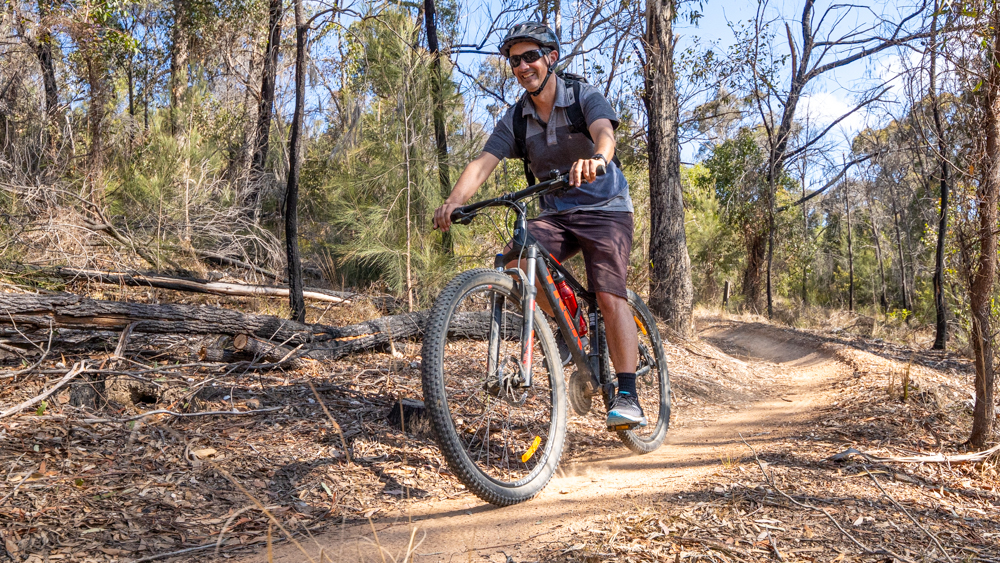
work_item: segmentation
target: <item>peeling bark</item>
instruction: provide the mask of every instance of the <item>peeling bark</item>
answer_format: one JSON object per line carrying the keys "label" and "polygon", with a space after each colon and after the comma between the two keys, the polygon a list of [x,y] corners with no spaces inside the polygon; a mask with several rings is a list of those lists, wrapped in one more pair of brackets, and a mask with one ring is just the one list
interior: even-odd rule
{"label": "peeling bark", "polygon": [[683,336],[691,335],[693,292],[684,224],[683,196],[680,178],[680,159],[678,137],[678,104],[673,63],[674,38],[671,26],[675,15],[675,6],[672,0],[650,0],[647,5],[647,26],[644,42],[648,62],[645,68],[646,95],[643,100],[647,108],[650,191],[650,287],[649,306],[652,311],[663,318],[671,328]]}

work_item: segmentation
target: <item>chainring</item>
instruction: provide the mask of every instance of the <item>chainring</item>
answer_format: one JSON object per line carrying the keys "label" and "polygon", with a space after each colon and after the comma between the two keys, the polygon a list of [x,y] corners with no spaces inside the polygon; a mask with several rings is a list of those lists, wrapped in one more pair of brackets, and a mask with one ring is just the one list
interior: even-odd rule
{"label": "chainring", "polygon": [[587,379],[579,370],[574,370],[569,380],[567,392],[570,404],[576,413],[581,416],[588,414],[592,408],[593,396],[588,390]]}

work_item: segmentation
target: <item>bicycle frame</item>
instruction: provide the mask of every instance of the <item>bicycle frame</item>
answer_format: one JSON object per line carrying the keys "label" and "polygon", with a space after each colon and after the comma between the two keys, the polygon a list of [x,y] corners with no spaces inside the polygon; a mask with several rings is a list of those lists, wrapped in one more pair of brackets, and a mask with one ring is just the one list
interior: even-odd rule
{"label": "bicycle frame", "polygon": [[[606,377],[601,371],[596,348],[601,341],[600,335],[601,327],[599,310],[595,295],[584,288],[563,265],[527,232],[526,208],[522,202],[516,202],[517,214],[511,251],[497,255],[494,266],[497,270],[521,280],[521,311],[535,311],[539,284],[553,312],[556,323],[569,348],[572,359],[580,372],[596,385],[603,384]],[[594,320],[592,325],[591,354],[587,353],[577,327],[577,321],[559,294],[552,275],[553,270],[559,271],[578,298],[578,314],[583,315],[582,308],[585,303]],[[534,315],[525,313],[522,325],[519,387],[530,387],[532,383],[532,355],[534,332]],[[497,356],[499,348],[499,322],[503,312],[503,305],[494,301],[491,327],[488,366],[492,374],[499,360]],[[523,258],[527,259],[525,272],[519,267],[507,268],[506,264]]]}
{"label": "bicycle frame", "polygon": [[[534,335],[534,314],[537,297],[536,281],[540,282],[545,296],[555,314],[555,320],[570,350],[571,356],[577,368],[592,384],[591,392],[596,392],[595,386],[606,385],[608,377],[603,371],[599,360],[600,350],[595,350],[602,342],[600,314],[595,295],[588,291],[550,254],[527,231],[526,207],[522,200],[547,194],[568,186],[568,175],[559,175],[557,171],[551,171],[549,180],[496,198],[464,206],[453,211],[450,219],[457,224],[468,224],[482,209],[493,206],[507,206],[515,209],[516,217],[511,250],[497,256],[494,266],[499,271],[521,280],[521,304],[523,316],[519,365],[519,380],[505,382],[512,387],[530,387],[532,382],[532,354]],[[586,353],[574,319],[558,293],[551,273],[553,269],[562,273],[578,298],[578,305],[582,301],[587,304],[593,319],[590,353]],[[498,373],[500,340],[504,306],[495,296],[491,304],[492,316],[489,337],[488,373]],[[516,268],[506,268],[506,263],[521,259],[527,257],[526,271]],[[598,175],[606,173],[601,166]]]}

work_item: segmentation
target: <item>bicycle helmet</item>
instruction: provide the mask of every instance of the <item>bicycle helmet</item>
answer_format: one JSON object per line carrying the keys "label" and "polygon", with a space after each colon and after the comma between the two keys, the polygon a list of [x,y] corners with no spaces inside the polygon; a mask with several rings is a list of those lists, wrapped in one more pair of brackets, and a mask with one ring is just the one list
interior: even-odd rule
{"label": "bicycle helmet", "polygon": [[553,30],[545,24],[537,22],[529,21],[516,24],[510,27],[505,37],[499,47],[500,54],[506,58],[509,58],[509,51],[511,46],[516,43],[524,41],[536,43],[541,47],[547,48],[559,52],[559,41]]}

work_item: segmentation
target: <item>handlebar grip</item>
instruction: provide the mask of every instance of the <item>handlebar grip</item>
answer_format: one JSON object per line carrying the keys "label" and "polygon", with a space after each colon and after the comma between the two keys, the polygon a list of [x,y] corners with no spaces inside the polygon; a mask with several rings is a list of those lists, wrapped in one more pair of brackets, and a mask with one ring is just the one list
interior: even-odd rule
{"label": "handlebar grip", "polygon": [[476,213],[467,213],[463,212],[461,208],[453,210],[450,216],[452,223],[462,225],[466,225],[470,224],[476,215]]}

